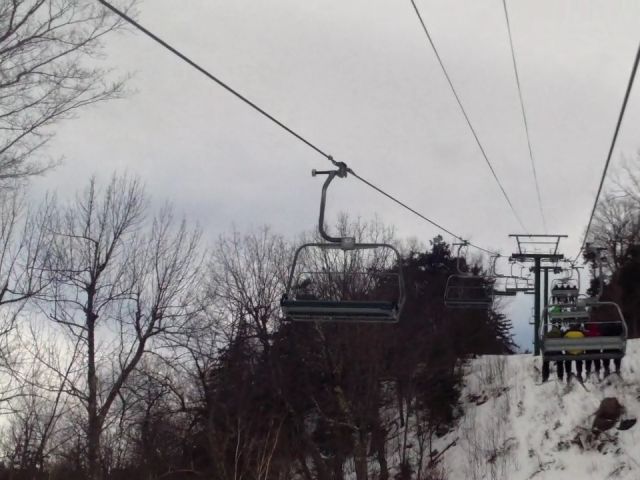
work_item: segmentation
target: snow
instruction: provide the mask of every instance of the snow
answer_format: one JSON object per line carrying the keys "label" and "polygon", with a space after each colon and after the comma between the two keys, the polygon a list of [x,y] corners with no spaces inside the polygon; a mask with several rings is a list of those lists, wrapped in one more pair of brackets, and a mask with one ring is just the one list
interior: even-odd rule
{"label": "snow", "polygon": [[455,445],[444,452],[442,466],[449,480],[467,479],[471,480],[498,479],[518,480],[611,479],[640,479],[640,423],[625,432],[612,429],[595,437],[590,431],[594,415],[603,397],[616,397],[626,409],[624,416],[635,418],[640,415],[640,383],[636,380],[640,369],[640,340],[630,340],[628,346],[627,355],[622,362],[621,376],[612,374],[605,378],[592,376],[585,379],[585,389],[574,379],[569,383],[557,379],[554,365],[549,382],[540,385],[541,359],[532,355],[486,356],[472,360],[467,364],[461,400],[463,412],[452,431],[438,440],[441,450],[455,440]]}

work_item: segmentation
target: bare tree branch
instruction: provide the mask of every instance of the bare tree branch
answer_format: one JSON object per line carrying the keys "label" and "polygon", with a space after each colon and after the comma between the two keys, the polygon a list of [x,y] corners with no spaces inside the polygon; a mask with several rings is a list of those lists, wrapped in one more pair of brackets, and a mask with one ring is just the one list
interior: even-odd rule
{"label": "bare tree branch", "polygon": [[0,184],[22,179],[43,173],[56,164],[50,159],[38,153],[54,135],[48,127],[59,121],[72,117],[77,110],[97,102],[122,97],[125,77],[110,81],[111,73],[107,70],[92,65],[91,60],[99,57],[103,51],[102,36],[123,27],[122,21],[96,3],[77,0],[13,0],[0,5]]}

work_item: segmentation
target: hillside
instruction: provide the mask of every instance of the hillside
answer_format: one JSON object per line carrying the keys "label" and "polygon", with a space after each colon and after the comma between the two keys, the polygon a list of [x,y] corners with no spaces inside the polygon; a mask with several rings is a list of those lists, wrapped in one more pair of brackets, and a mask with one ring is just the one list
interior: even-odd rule
{"label": "hillside", "polygon": [[484,356],[471,361],[468,365],[461,399],[463,412],[454,429],[438,441],[440,449],[450,446],[443,455],[442,467],[447,478],[478,480],[482,479],[537,480],[590,479],[602,480],[610,478],[636,480],[640,477],[640,424],[622,432],[614,428],[595,437],[591,432],[594,414],[604,397],[616,397],[627,408],[624,416],[634,418],[640,415],[640,383],[637,378],[640,371],[640,340],[629,341],[627,356],[623,361],[621,377],[613,374],[605,379],[587,378],[582,386],[575,379],[570,383],[558,381],[553,370],[551,380],[540,385],[540,359],[529,355],[499,356]]}

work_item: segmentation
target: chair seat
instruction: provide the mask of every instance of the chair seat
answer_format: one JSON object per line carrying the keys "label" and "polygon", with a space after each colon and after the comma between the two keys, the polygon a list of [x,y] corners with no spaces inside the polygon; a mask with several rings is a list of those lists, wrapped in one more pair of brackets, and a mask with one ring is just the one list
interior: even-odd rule
{"label": "chair seat", "polygon": [[398,321],[398,302],[380,301],[336,301],[314,300],[296,300],[282,299],[281,304],[285,317],[293,321],[317,321],[372,322],[388,321],[392,323]]}
{"label": "chair seat", "polygon": [[548,318],[553,319],[563,320],[574,319],[578,321],[591,318],[590,317],[589,313],[585,311],[572,311],[554,312],[548,311]]}
{"label": "chair seat", "polygon": [[446,299],[444,303],[447,307],[456,308],[488,308],[493,304],[493,299],[484,299],[480,300],[476,299]]}
{"label": "chair seat", "polygon": [[494,290],[493,294],[497,296],[516,296],[518,292],[509,290],[502,291],[498,290]]}
{"label": "chair seat", "polygon": [[552,290],[551,292],[551,296],[556,297],[578,297],[579,293],[577,290]]}

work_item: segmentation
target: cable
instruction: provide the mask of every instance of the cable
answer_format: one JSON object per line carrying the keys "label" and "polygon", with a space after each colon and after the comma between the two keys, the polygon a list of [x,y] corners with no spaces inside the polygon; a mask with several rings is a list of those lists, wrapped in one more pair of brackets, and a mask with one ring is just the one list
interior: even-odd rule
{"label": "cable", "polygon": [[[171,52],[216,83],[250,106],[264,116],[276,124],[321,155],[338,167],[346,167],[344,163],[335,161],[332,156],[326,153],[321,149],[281,122],[231,87],[173,47],[148,30],[130,17],[125,13],[116,8],[105,0],[96,0],[100,3]],[[466,241],[461,237],[453,233],[449,230],[415,210],[375,185],[356,174],[352,169],[347,167],[348,172],[370,187],[439,229],[459,240]],[[495,254],[491,251],[470,243],[467,244],[486,253]]]}
{"label": "cable", "polygon": [[305,144],[330,161],[336,166],[338,166],[331,156],[296,132],[278,120],[237,91],[186,56],[138,23],[126,14],[104,0],[96,0],[100,3],[155,41],[216,83],[250,106],[255,110],[279,126]]}
{"label": "cable", "polygon": [[455,89],[447,71],[423,19],[414,0],[410,0],[423,29],[439,63],[448,83],[455,98],[467,123],[482,154],[494,178],[520,226],[524,231],[528,231],[524,225],[520,217],[516,211],[510,199],[498,177],[484,149],[465,109]]}
{"label": "cable", "polygon": [[349,172],[355,177],[365,184],[378,192],[416,215],[441,230],[455,238],[462,241],[475,248],[491,255],[496,255],[497,253],[471,243],[458,235],[453,233],[444,227],[426,217],[411,207],[407,205],[390,194],[389,194],[349,169]]}
{"label": "cable", "polygon": [[582,244],[575,259],[577,260],[584,249],[599,200],[608,169],[624,115],[633,85],[635,77],[640,61],[640,44],[639,46],[636,55],[623,101],[612,140],[607,157],[597,192]]}
{"label": "cable", "polygon": [[503,0],[503,4],[505,15],[511,53],[515,76],[520,103],[524,127],[526,134],[528,148],[537,196],[540,213],[545,233],[548,233],[547,224],[542,204],[541,194],[531,143],[527,119],[520,82],[516,59],[510,24],[506,1],[507,0]]}

